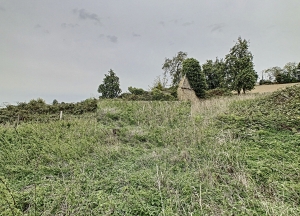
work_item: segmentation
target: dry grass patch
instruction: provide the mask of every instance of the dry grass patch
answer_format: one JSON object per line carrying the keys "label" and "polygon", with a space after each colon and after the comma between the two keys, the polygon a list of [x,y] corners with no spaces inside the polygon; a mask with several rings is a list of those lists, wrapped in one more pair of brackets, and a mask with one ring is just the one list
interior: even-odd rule
{"label": "dry grass patch", "polygon": [[288,83],[286,84],[279,84],[267,85],[263,85],[255,86],[255,88],[249,93],[268,93],[276,91],[280,89],[288,87],[299,84],[300,83]]}
{"label": "dry grass patch", "polygon": [[230,104],[235,101],[253,99],[259,96],[252,94],[246,94],[244,95],[237,96],[237,95],[231,97],[227,97],[215,98],[205,100],[201,100],[197,103],[198,102],[192,102],[191,110],[191,114],[192,116],[199,115],[203,116],[203,118],[208,119],[213,119],[220,114],[226,112],[228,109],[229,104]]}

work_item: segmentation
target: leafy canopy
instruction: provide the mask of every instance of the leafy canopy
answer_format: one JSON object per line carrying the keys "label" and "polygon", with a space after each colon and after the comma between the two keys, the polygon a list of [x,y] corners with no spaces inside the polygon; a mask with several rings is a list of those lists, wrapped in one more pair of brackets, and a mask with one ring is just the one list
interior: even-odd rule
{"label": "leafy canopy", "polygon": [[224,74],[225,68],[225,62],[221,59],[216,58],[216,60],[215,61],[211,60],[207,60],[202,66],[204,74],[205,74],[206,81],[209,90],[211,89],[222,88],[226,87],[225,84],[224,79],[225,81],[225,72]]}
{"label": "leafy canopy", "polygon": [[98,90],[99,93],[101,93],[103,98],[116,98],[121,92],[120,86],[119,79],[116,75],[112,69],[110,69],[107,75],[106,73],[103,82],[103,84],[99,85]]}
{"label": "leafy canopy", "polygon": [[[279,66],[269,68],[262,71],[266,76],[267,80],[278,83],[286,83],[299,82],[300,80],[298,69],[299,71],[300,64],[299,62],[298,67],[296,62],[287,62],[283,68],[277,67]],[[264,81],[264,76],[263,79]]]}
{"label": "leafy canopy", "polygon": [[195,91],[197,97],[202,98],[206,97],[205,96],[205,91],[207,87],[206,83],[205,76],[198,61],[196,59],[192,58],[187,58],[183,63],[183,74],[186,74],[192,89]]}
{"label": "leafy canopy", "polygon": [[162,68],[164,71],[164,75],[166,78],[169,74],[170,78],[171,76],[172,86],[178,85],[181,79],[184,75],[182,68],[183,61],[186,59],[187,55],[187,53],[181,51],[177,53],[178,54],[171,59],[167,58],[166,58]]}
{"label": "leafy canopy", "polygon": [[252,53],[248,50],[249,46],[249,42],[244,39],[244,41],[240,36],[235,45],[230,49],[230,53],[226,55],[225,59],[227,72],[226,77],[227,75],[227,82],[230,89],[237,91],[239,95],[242,89],[245,94],[246,90],[252,90],[255,86],[256,81],[258,76],[254,69],[253,58]]}

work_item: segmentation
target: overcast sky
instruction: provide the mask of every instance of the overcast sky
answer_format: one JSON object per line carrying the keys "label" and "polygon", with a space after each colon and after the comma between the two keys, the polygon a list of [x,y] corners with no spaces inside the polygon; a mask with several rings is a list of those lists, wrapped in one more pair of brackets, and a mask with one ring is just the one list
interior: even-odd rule
{"label": "overcast sky", "polygon": [[163,73],[161,68],[165,58],[170,58],[180,51],[188,52],[188,57],[196,58],[202,65],[207,59],[224,58],[239,36],[250,41],[250,50],[254,56],[255,70],[260,74],[263,69],[275,66],[283,67],[287,62],[300,62],[300,0],[138,0],[0,0],[0,105],[4,102],[12,103],[28,101],[32,99],[43,98],[50,104],[55,98],[60,102],[76,102],[91,97],[98,97],[97,88],[102,82],[105,74],[112,68],[120,79],[122,91],[126,92],[128,87],[132,86],[147,89],[151,86],[155,78]]}

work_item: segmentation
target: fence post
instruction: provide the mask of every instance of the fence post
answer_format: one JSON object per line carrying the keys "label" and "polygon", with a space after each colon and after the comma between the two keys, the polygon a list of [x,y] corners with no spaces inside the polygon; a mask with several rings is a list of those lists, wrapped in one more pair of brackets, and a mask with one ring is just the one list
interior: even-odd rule
{"label": "fence post", "polygon": [[62,117],[63,113],[64,112],[60,111],[60,120],[62,120]]}

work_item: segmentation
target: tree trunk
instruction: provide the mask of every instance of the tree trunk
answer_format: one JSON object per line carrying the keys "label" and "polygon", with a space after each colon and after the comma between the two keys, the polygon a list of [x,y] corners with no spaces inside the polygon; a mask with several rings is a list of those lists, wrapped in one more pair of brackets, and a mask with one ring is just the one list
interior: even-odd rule
{"label": "tree trunk", "polygon": [[239,96],[240,94],[241,90],[237,90],[238,94]]}
{"label": "tree trunk", "polygon": [[243,89],[243,94],[247,93],[246,92],[246,89],[244,87]]}

